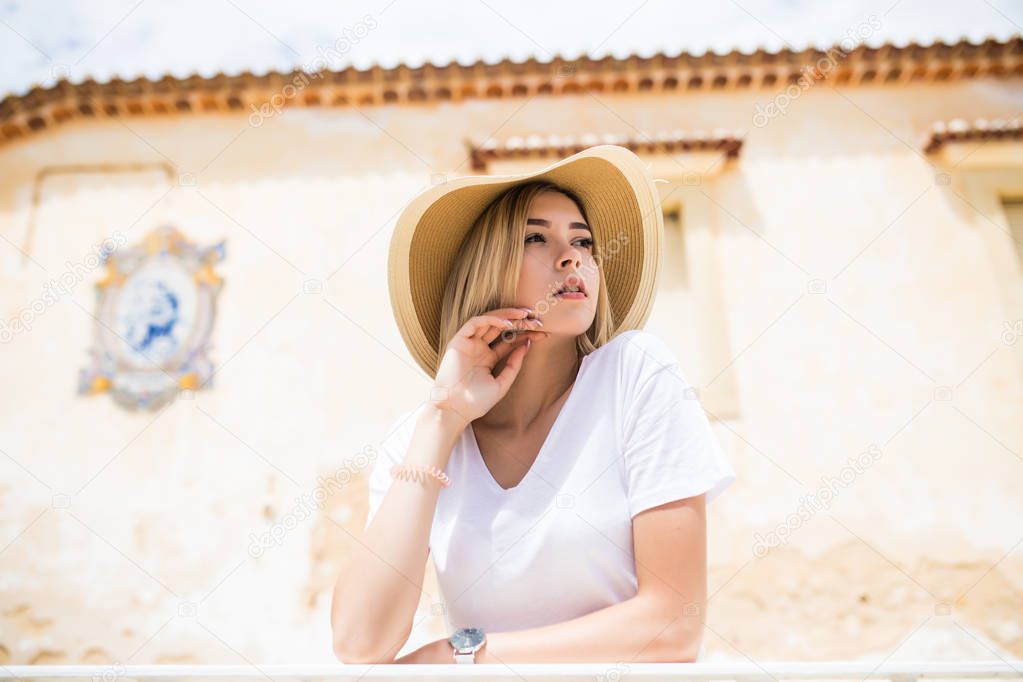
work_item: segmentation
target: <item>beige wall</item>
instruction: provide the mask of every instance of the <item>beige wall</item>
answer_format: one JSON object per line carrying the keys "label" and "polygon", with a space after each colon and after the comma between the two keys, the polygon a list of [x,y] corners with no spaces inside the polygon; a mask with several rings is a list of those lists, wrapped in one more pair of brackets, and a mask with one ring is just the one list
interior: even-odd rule
{"label": "beige wall", "polygon": [[[726,164],[698,155],[648,157],[683,217],[666,262],[686,265],[686,280],[667,275],[649,327],[673,342],[739,475],[739,482],[709,509],[711,610],[705,642],[708,659],[992,658],[996,650],[1023,657],[1023,453],[1023,343],[1003,342],[1004,325],[1023,318],[1023,277],[1000,212],[998,192],[1022,191],[1023,152],[1018,144],[956,145],[933,157],[922,155],[922,142],[934,120],[1009,116],[1023,105],[1018,81],[835,90],[820,84],[791,103],[787,113],[758,128],[751,117],[768,94],[546,98],[363,110],[290,109],[254,128],[244,114],[151,118],[70,124],[0,150],[0,305],[9,322],[100,241],[118,231],[131,243],[167,220],[201,244],[228,239],[212,358],[222,365],[212,388],[156,414],[124,412],[106,396],[76,397],[76,371],[87,361],[97,270],[0,348],[0,367],[8,387],[0,396],[0,662],[256,662],[331,661],[328,615],[331,582],[364,523],[366,472],[348,461],[380,438],[388,421],[426,396],[430,384],[405,351],[389,310],[385,273],[388,236],[401,206],[429,183],[470,171],[464,140],[532,134],[641,133],[721,127],[748,130],[740,160]],[[249,555],[250,538],[298,512],[297,496],[314,494],[318,479],[346,467],[358,477],[258,558]],[[762,556],[757,541],[777,529],[853,457],[877,455],[824,510],[797,524],[786,543]],[[412,645],[443,634],[432,577]]]}

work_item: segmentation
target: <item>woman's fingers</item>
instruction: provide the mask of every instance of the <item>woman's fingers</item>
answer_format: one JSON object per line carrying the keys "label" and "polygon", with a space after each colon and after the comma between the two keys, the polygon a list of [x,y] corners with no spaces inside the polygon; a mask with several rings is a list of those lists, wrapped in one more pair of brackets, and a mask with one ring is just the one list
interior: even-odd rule
{"label": "woman's fingers", "polygon": [[524,357],[531,345],[532,344],[523,342],[519,344],[510,354],[503,368],[495,378],[502,396],[506,394],[515,380],[521,368]]}
{"label": "woman's fingers", "polygon": [[500,336],[503,340],[512,340],[516,336],[527,330],[535,330],[542,329],[543,323],[539,319],[531,318],[526,318],[512,321],[513,326],[508,328],[492,327],[482,334],[483,341],[490,345]]}
{"label": "woman's fingers", "polygon": [[539,330],[523,330],[507,340],[503,337],[498,339],[490,348],[496,353],[495,367],[500,361],[511,353],[520,346],[525,345],[527,339],[532,339],[534,343],[539,339],[544,338],[549,333]]}
{"label": "woman's fingers", "polygon": [[514,321],[524,318],[531,313],[526,308],[511,307],[492,310],[469,319],[459,331],[459,335],[470,339],[484,335],[496,327],[498,331],[512,327]]}
{"label": "woman's fingers", "polygon": [[529,309],[522,307],[507,307],[487,311],[483,314],[514,318],[515,319],[523,318],[532,313],[531,309]]}
{"label": "woman's fingers", "polygon": [[460,331],[461,336],[470,339],[485,333],[493,327],[500,329],[509,329],[513,327],[513,323],[509,319],[490,315],[481,315],[471,318],[465,323]]}

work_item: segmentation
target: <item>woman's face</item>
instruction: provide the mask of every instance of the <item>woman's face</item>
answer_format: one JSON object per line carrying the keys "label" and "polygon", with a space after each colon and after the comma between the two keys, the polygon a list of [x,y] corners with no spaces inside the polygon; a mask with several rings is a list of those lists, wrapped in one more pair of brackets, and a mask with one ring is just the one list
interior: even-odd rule
{"label": "woman's face", "polygon": [[[531,307],[544,323],[543,330],[553,334],[576,336],[585,332],[593,323],[600,283],[593,248],[593,237],[574,201],[561,193],[546,191],[534,197],[522,232],[523,254],[516,299],[518,305]],[[578,287],[582,293],[557,294],[564,287]]]}

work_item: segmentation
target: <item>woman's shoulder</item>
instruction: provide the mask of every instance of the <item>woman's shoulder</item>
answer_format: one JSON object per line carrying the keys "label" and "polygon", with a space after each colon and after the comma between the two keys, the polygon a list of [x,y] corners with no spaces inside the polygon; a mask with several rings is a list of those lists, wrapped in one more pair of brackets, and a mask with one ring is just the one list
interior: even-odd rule
{"label": "woman's shoulder", "polygon": [[635,395],[644,386],[648,385],[648,380],[662,370],[669,369],[678,373],[678,359],[671,347],[657,335],[642,329],[635,329],[621,332],[604,345],[591,352],[592,359],[588,361],[593,374],[599,377],[597,380],[616,387],[614,394],[624,396]]}
{"label": "woman's shoulder", "polygon": [[678,364],[678,359],[673,349],[657,335],[644,329],[634,329],[621,332],[608,342],[593,352],[617,359],[615,363],[622,372],[641,374],[655,371]]}

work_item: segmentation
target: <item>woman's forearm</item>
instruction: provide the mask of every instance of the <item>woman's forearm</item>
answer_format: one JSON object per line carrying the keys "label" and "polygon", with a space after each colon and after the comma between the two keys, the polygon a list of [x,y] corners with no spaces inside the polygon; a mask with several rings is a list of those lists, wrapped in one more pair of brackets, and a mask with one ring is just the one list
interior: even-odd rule
{"label": "woman's forearm", "polygon": [[[411,630],[413,617],[421,595],[428,553],[428,543],[440,487],[435,480],[418,481],[394,479],[365,533],[361,543],[356,543],[335,585],[331,610],[334,652],[345,664],[390,661],[404,643]],[[438,409],[430,403],[418,418],[404,462],[408,464],[423,464],[445,468],[455,443],[466,423],[452,413]]]}
{"label": "woman's forearm", "polygon": [[682,662],[695,660],[702,640],[703,626],[702,609],[687,608],[673,599],[666,599],[661,595],[640,595],[570,620],[538,628],[489,634],[477,663],[552,662]]}

